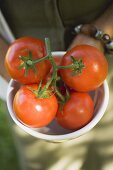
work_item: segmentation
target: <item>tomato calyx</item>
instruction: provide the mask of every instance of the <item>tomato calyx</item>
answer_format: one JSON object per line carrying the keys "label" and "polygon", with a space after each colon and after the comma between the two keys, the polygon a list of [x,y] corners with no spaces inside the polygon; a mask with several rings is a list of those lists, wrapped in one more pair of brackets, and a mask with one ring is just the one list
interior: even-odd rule
{"label": "tomato calyx", "polygon": [[82,73],[83,68],[85,68],[85,64],[84,66],[82,59],[77,59],[72,56],[71,55],[71,59],[73,63],[72,66],[73,64],[72,72],[72,76],[78,75],[78,74]]}
{"label": "tomato calyx", "polygon": [[82,59],[77,59],[72,56],[70,56],[71,60],[72,60],[72,64],[63,66],[58,66],[59,69],[72,69],[72,75],[70,76],[75,76],[81,73],[82,73],[83,68],[85,68],[85,64],[84,66]]}
{"label": "tomato calyx", "polygon": [[25,69],[25,76],[29,75],[28,74],[29,69],[32,69],[36,75],[37,72],[35,64],[33,62],[32,56],[32,52],[30,51],[28,51],[28,55],[26,56],[19,56],[20,60],[22,61],[19,67],[19,69]]}
{"label": "tomato calyx", "polygon": [[49,98],[51,96],[52,92],[52,90],[46,89],[45,91],[45,87],[41,84],[43,83],[40,83],[37,89],[35,89],[28,87],[29,90],[32,91],[37,98]]}
{"label": "tomato calyx", "polygon": [[33,60],[32,55],[32,51],[28,51],[28,55],[26,56],[19,56],[20,60],[22,61],[19,67],[19,69],[23,69],[24,67],[25,71],[25,76],[29,75],[28,74],[28,72],[31,68],[36,75],[38,71],[36,68],[36,64],[38,64],[38,63],[47,59],[48,59],[48,56],[46,56],[42,58],[35,60]]}

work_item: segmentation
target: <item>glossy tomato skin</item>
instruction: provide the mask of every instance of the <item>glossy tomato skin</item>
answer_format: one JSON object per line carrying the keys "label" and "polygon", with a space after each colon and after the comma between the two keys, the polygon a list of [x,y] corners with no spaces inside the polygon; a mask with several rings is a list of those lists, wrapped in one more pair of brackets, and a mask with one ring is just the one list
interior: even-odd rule
{"label": "glossy tomato skin", "polygon": [[73,92],[72,94],[71,92],[70,98],[64,105],[64,106],[61,112],[60,108],[58,112],[57,113],[57,117],[56,115],[58,123],[63,127],[67,129],[73,130],[77,130],[81,128],[87,124],[92,118],[93,117],[94,105],[93,101],[88,93]]}
{"label": "glossy tomato skin", "polygon": [[70,88],[72,88],[77,91],[82,92],[87,92],[93,90],[97,88],[102,84],[106,77],[108,72],[108,64],[106,59],[104,55],[96,48],[92,46],[86,45],[78,45],[80,46],[76,46],[70,50],[63,56],[61,64],[62,65],[64,66],[72,64],[72,62],[70,56],[72,56],[77,59],[82,59],[84,66],[82,73],[78,74],[79,75],[72,76],[72,70],[70,69],[64,69],[60,70],[60,73],[63,80]]}
{"label": "glossy tomato skin", "polygon": [[13,108],[16,115],[19,120],[20,121],[24,124],[29,127],[35,128],[39,128],[47,125],[53,120],[56,115],[56,114],[58,107],[57,99],[56,99],[55,95],[51,94],[52,95],[48,98],[37,98],[34,94],[29,88],[35,89],[35,90],[37,89],[37,85],[35,84],[31,85],[25,85],[20,88],[16,94],[14,98],[13,104]]}
{"label": "glossy tomato skin", "polygon": [[39,81],[43,80],[50,70],[50,62],[46,60],[46,61],[41,62],[37,64],[36,65],[36,69],[38,70],[35,74],[34,71],[31,69],[29,70],[27,75],[25,75],[25,68],[19,69],[19,65],[22,64],[22,59],[21,61],[20,56],[28,56],[29,52],[29,50],[32,54],[33,61],[34,60],[44,57],[46,55],[45,50],[45,45],[43,41],[35,38],[29,37],[23,37],[18,39],[13,43],[12,44],[9,48],[6,55],[5,61],[5,65],[8,72],[12,78],[24,84],[39,83]]}

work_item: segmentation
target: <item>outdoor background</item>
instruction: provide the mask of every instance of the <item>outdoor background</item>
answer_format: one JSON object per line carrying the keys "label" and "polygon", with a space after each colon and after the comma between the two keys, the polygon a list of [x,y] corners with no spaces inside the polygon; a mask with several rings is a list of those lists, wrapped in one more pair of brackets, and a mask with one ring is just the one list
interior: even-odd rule
{"label": "outdoor background", "polygon": [[17,160],[17,155],[15,147],[15,145],[11,131],[11,129],[8,118],[6,114],[8,114],[7,108],[5,103],[4,101],[0,99],[0,170],[19,170],[19,164]]}

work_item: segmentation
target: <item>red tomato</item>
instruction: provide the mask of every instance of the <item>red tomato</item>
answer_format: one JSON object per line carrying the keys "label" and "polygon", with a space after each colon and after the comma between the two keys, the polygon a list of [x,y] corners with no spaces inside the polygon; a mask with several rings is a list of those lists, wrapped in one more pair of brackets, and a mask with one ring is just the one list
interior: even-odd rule
{"label": "red tomato", "polygon": [[32,54],[33,61],[34,60],[41,58],[45,56],[45,47],[44,42],[38,39],[33,38],[29,37],[25,37],[18,39],[10,46],[6,55],[5,62],[6,68],[8,72],[12,78],[18,80],[19,82],[24,84],[39,83],[39,81],[43,80],[50,70],[50,62],[46,60],[47,61],[43,61],[35,65],[37,70],[36,74],[32,69],[29,69],[28,73],[29,74],[25,75],[25,67],[21,69],[19,69],[19,67],[23,62],[20,58],[20,56],[24,56],[27,57],[29,53],[29,50]]}
{"label": "red tomato", "polygon": [[93,116],[94,106],[93,101],[88,93],[73,92],[72,94],[71,92],[70,98],[64,105],[62,110],[59,109],[59,110],[56,117],[57,117],[57,120],[60,125],[65,128],[68,129],[76,130],[81,128],[87,124],[92,118]]}
{"label": "red tomato", "polygon": [[72,64],[72,61],[70,56],[72,56],[76,59],[82,59],[83,65],[84,63],[84,69],[83,67],[82,73],[80,73],[77,75],[72,76],[72,69],[61,69],[60,72],[62,78],[65,83],[70,87],[77,91],[84,92],[90,91],[95,89],[101,85],[105,79],[107,75],[108,71],[108,65],[107,61],[105,57],[97,48],[87,45],[80,45],[75,47],[70,50],[63,56],[62,60],[61,65],[66,66]]}
{"label": "red tomato", "polygon": [[57,110],[58,106],[57,100],[55,96],[51,92],[51,96],[47,98],[40,98],[36,97],[36,96],[29,88],[35,89],[36,90],[38,88],[36,84],[32,84],[34,85],[25,85],[20,88],[16,94],[14,98],[13,104],[13,108],[16,115],[19,120],[24,124],[30,127],[37,128],[42,127],[47,125],[53,120],[56,115]]}

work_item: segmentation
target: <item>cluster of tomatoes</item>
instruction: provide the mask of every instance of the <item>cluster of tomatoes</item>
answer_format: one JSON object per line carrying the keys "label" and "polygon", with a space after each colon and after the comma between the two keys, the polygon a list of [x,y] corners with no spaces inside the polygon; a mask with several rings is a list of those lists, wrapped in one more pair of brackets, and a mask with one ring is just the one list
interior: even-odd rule
{"label": "cluster of tomatoes", "polygon": [[[48,79],[48,75],[51,79],[51,74],[50,74],[52,66],[50,61],[47,59],[41,61],[41,59],[46,56],[45,43],[41,40],[35,38],[27,37],[22,38],[18,39],[10,46],[6,55],[5,62],[6,68],[11,77],[19,82],[21,86],[14,97],[13,106],[14,111],[19,121],[29,127],[38,128],[46,126],[50,123],[55,119],[61,126],[68,129],[72,129],[76,130],[84,126],[92,119],[94,110],[94,103],[90,95],[89,96],[89,91],[94,90],[100,86],[106,78],[108,70],[108,64],[105,57],[99,50],[94,47],[87,45],[82,45],[76,46],[70,50],[66,52],[64,56],[60,57],[58,56],[54,58],[55,63],[60,66],[58,71],[58,75],[63,83],[63,88],[64,86],[66,92],[68,88],[68,97],[65,101],[61,102],[61,100],[57,94],[54,90],[54,87],[50,86],[44,92],[44,88],[49,80]],[[59,89],[61,95],[65,100],[67,93],[62,94],[62,89]],[[82,62],[82,69],[80,64],[75,63],[76,60]],[[40,62],[36,63],[34,62],[39,58]],[[69,68],[69,65],[74,66]],[[76,72],[80,69],[79,73]],[[76,71],[75,68],[75,64],[76,66]]]}

